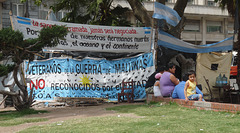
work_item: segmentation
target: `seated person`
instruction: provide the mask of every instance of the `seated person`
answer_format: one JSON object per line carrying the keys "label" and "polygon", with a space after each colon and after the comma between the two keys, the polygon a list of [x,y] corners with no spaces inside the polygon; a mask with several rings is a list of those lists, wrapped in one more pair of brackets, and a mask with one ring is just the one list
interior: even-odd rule
{"label": "seated person", "polygon": [[160,85],[159,81],[161,77],[161,73],[157,73],[155,76],[155,78],[156,80],[153,88],[154,96],[163,96],[161,94]]}
{"label": "seated person", "polygon": [[202,101],[202,99],[203,95],[201,94],[196,94],[196,86],[197,84],[196,79],[196,75],[195,71],[192,70],[188,72],[188,80],[187,80],[184,88],[185,100],[186,102],[190,100],[195,100]]}
{"label": "seated person", "polygon": [[165,70],[161,77],[160,82],[160,87],[162,95],[162,96],[166,97],[170,97],[171,96],[175,86],[178,84],[179,84],[179,80],[174,76],[176,68],[174,64],[172,63],[168,63],[166,67],[166,72]]}
{"label": "seated person", "polygon": [[[185,99],[184,90],[185,84],[188,79],[188,78],[187,74],[183,76],[183,81],[182,81],[177,85],[176,85],[172,95],[172,98],[179,99]],[[196,93],[198,94],[202,94],[203,96],[203,94],[199,88],[197,86],[196,88]],[[206,101],[204,99],[201,100]]]}
{"label": "seated person", "polygon": [[161,73],[162,74],[164,72],[165,68],[164,66],[161,66],[157,68],[156,72],[153,73],[148,79],[146,83],[145,88],[146,93],[151,94],[153,94],[153,87],[155,83],[155,76],[157,73]]}

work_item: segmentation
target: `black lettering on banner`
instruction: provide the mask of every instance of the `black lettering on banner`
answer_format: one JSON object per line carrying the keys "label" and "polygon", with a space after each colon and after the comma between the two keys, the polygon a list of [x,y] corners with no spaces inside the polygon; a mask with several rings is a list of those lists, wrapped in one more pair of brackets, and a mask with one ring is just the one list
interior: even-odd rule
{"label": "black lettering on banner", "polygon": [[146,36],[146,35],[143,37],[139,37],[141,38],[136,37],[134,38],[134,42],[149,42],[149,37]]}
{"label": "black lettering on banner", "polygon": [[80,84],[78,87],[78,84],[75,83],[74,85],[74,89],[77,90],[80,88]]}
{"label": "black lettering on banner", "polygon": [[142,86],[140,81],[137,81],[137,88],[139,87],[143,87]]}
{"label": "black lettering on banner", "polygon": [[[143,60],[138,60],[134,61],[125,63],[114,64],[115,73],[130,72],[134,70],[137,70],[144,69],[148,66],[147,65],[145,62],[143,65]],[[146,63],[146,60],[145,61]]]}
{"label": "black lettering on banner", "polygon": [[73,33],[69,36],[74,39],[78,39],[78,35],[74,35]]}
{"label": "black lettering on banner", "polygon": [[143,59],[143,63],[147,68],[148,63],[147,65],[147,59]]}
{"label": "black lettering on banner", "polygon": [[109,44],[106,44],[106,47],[105,45],[106,49],[111,49],[111,42],[107,43]]}
{"label": "black lettering on banner", "polygon": [[40,92],[37,96],[39,99],[43,98],[43,94],[41,93]]}
{"label": "black lettering on banner", "polygon": [[31,28],[26,28],[27,32],[27,35],[38,35],[38,31],[30,29]]}
{"label": "black lettering on banner", "polygon": [[55,90],[59,90],[59,86],[58,88],[59,83],[55,83]]}
{"label": "black lettering on banner", "polygon": [[72,41],[72,45],[74,46],[78,46],[78,43],[76,39],[73,43]]}
{"label": "black lettering on banner", "polygon": [[38,74],[40,75],[50,73],[56,73],[54,74],[58,73],[60,74],[62,70],[61,69],[61,65],[59,64],[54,64],[50,65],[52,64],[46,65],[40,65],[36,64],[35,66],[35,64],[29,67],[29,69],[28,74],[31,75],[29,74],[34,75],[38,75]]}
{"label": "black lettering on banner", "polygon": [[59,85],[60,90],[65,90],[65,86],[64,83],[60,83],[60,87]]}
{"label": "black lettering on banner", "polygon": [[114,37],[109,35],[107,39],[109,40],[107,41],[111,41],[122,42],[133,42],[133,38],[131,37]]}
{"label": "black lettering on banner", "polygon": [[102,86],[103,92],[108,91],[113,91],[113,86],[106,85],[108,86]]}
{"label": "black lettering on banner", "polygon": [[51,95],[48,93],[46,96],[46,98],[50,98],[51,100]]}
{"label": "black lettering on banner", "polygon": [[143,61],[141,60],[139,60],[139,69],[144,69],[143,65]]}
{"label": "black lettering on banner", "polygon": [[116,90],[121,90],[121,84],[115,86]]}
{"label": "black lettering on banner", "polygon": [[102,74],[102,71],[101,64],[76,64],[75,69],[76,73],[78,74],[82,73],[80,74]]}
{"label": "black lettering on banner", "polygon": [[[91,84],[87,83],[87,84],[78,83],[80,84],[76,83],[51,83],[51,90],[83,90],[90,91],[88,90],[96,91],[100,91],[101,87],[100,89],[99,84],[94,84],[96,83]],[[109,90],[113,90],[112,87],[113,86],[106,86],[106,90],[111,91]]]}
{"label": "black lettering on banner", "polygon": [[59,93],[55,93],[55,97],[60,97],[60,94]]}
{"label": "black lettering on banner", "polygon": [[84,70],[85,74],[89,73],[87,71],[88,69],[87,68],[88,64],[84,64]]}
{"label": "black lettering on banner", "polygon": [[89,35],[80,35],[81,39],[87,40],[85,39],[90,40],[94,40],[105,41],[106,40],[105,36]]}
{"label": "black lettering on banner", "polygon": [[99,84],[96,84],[96,88],[98,89],[95,90],[100,91],[100,89]]}
{"label": "black lettering on banner", "polygon": [[67,46],[68,44],[66,40],[60,40],[59,43],[61,45]]}
{"label": "black lettering on banner", "polygon": [[87,83],[87,85],[86,83],[84,87],[85,89],[86,90],[90,90],[90,88],[91,88],[89,83]]}
{"label": "black lettering on banner", "polygon": [[98,48],[99,47],[99,43],[95,43],[87,42],[81,42],[80,41],[79,46],[86,47],[93,47]]}
{"label": "black lettering on banner", "polygon": [[[84,87],[82,87],[82,86],[85,86],[82,83],[79,83],[79,88],[80,90],[84,90]],[[81,86],[81,87],[80,87]]]}
{"label": "black lettering on banner", "polygon": [[139,45],[135,43],[134,45],[125,43],[120,44],[116,44],[116,42],[113,46],[113,49],[138,49],[139,47]]}

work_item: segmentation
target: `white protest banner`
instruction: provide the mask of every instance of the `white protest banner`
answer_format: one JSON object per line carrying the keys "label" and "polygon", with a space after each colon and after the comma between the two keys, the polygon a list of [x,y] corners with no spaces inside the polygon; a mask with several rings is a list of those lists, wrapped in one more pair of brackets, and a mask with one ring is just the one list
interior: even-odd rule
{"label": "white protest banner", "polygon": [[153,53],[145,53],[134,57],[128,58],[124,58],[116,60],[111,60],[87,58],[80,60],[71,59],[67,58],[58,58],[46,60],[36,60],[28,64],[28,60],[24,62],[25,70],[25,77],[32,80],[27,84],[27,88],[30,94],[30,90],[33,89],[33,93],[36,100],[52,100],[56,97],[83,97],[100,98],[104,98],[108,96],[110,101],[117,101],[117,95],[121,90],[121,84],[122,80],[134,80],[134,90],[135,100],[143,99],[146,97],[145,88],[146,82],[151,75],[151,74],[155,72],[155,66],[153,60]]}
{"label": "white protest banner", "polygon": [[85,51],[106,52],[110,52],[119,53],[123,52],[130,53],[146,52],[150,52],[151,42],[152,29],[149,27],[121,27],[107,26],[91,25],[79,24],[59,22],[47,20],[43,20],[30,18],[26,18],[15,16],[12,17],[14,30],[18,30],[23,33],[25,39],[30,38],[35,38],[38,36],[39,32],[44,26],[63,25],[67,27],[69,32],[65,39],[67,40],[62,40],[58,46],[53,48],[49,48],[49,50],[57,50],[78,51]]}

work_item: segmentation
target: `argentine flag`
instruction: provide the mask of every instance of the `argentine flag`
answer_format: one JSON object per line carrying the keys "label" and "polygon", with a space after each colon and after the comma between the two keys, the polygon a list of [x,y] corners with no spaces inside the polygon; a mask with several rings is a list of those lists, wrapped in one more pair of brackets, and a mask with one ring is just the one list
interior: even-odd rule
{"label": "argentine flag", "polygon": [[158,34],[158,39],[159,37],[158,44],[160,46],[166,47],[168,48],[183,52],[190,53],[205,53],[212,52],[225,51],[232,50],[233,46],[233,36],[225,39],[221,41],[215,43],[202,45],[196,45],[189,43],[185,42],[182,40],[180,40],[169,34],[165,32],[160,30]]}
{"label": "argentine flag", "polygon": [[181,18],[176,11],[160,3],[156,2],[154,4],[155,8],[154,9],[154,13],[152,17],[156,19],[165,19],[167,23],[173,26],[176,26],[179,22],[181,19]]}

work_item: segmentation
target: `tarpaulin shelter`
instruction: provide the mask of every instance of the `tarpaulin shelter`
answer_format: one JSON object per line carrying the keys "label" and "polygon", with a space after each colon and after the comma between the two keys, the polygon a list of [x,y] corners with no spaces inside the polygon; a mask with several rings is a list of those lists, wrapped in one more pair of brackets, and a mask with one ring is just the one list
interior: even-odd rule
{"label": "tarpaulin shelter", "polygon": [[[197,82],[202,85],[204,95],[210,93],[205,89],[208,88],[208,87],[205,80],[204,80],[203,76],[205,76],[209,81],[210,88],[213,89],[215,98],[219,97],[218,89],[217,88],[213,88],[213,86],[215,86],[216,77],[221,73],[221,75],[225,74],[226,78],[230,76],[230,69],[231,65],[232,53],[231,52],[227,52],[225,51],[231,51],[233,46],[233,37],[227,38],[219,42],[211,44],[201,45],[194,45],[183,41],[178,39],[171,35],[163,31],[159,31],[158,38],[159,38],[158,43],[159,46],[167,47],[168,48],[179,51],[189,53],[197,53],[196,66]],[[226,52],[226,53],[220,53],[222,52]]]}
{"label": "tarpaulin shelter", "polygon": [[[209,92],[204,88],[208,88],[208,86],[204,78],[204,75],[209,81],[209,85],[211,89],[213,92],[213,98],[219,98],[219,88],[213,87],[214,85],[215,87],[216,77],[218,77],[220,73],[222,77],[224,75],[229,78],[230,76],[231,61],[232,57],[232,52],[227,52],[229,53],[205,53],[197,54],[197,63],[196,70],[197,78],[197,82],[201,83],[201,84],[203,88],[203,92],[204,94],[208,94]],[[224,90],[220,90],[220,94],[222,91]]]}

